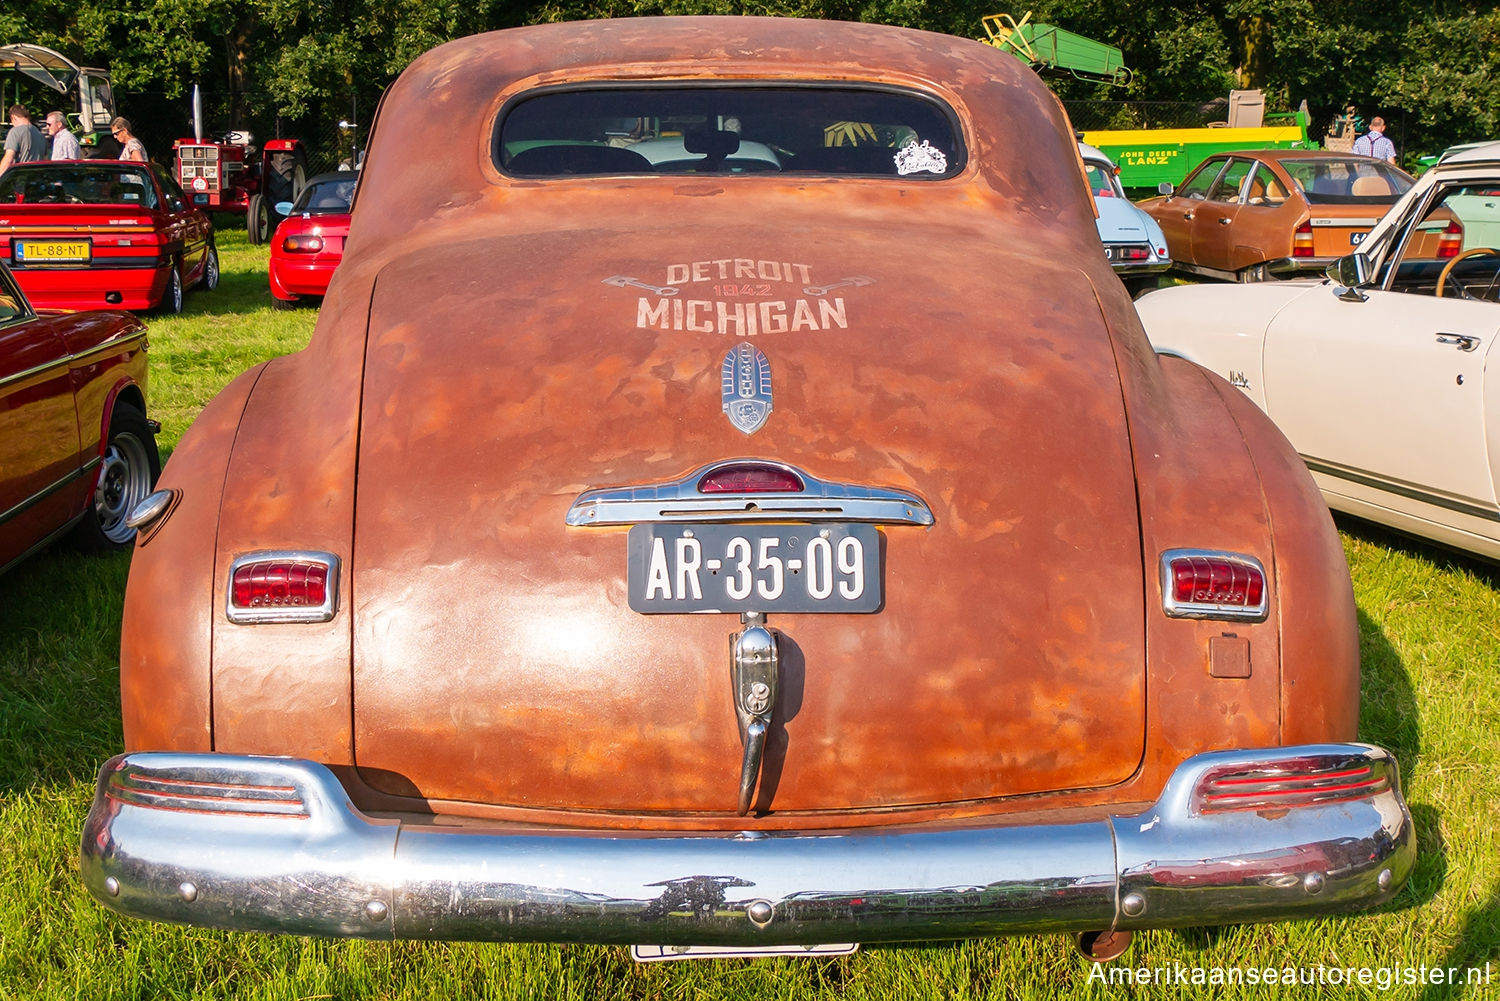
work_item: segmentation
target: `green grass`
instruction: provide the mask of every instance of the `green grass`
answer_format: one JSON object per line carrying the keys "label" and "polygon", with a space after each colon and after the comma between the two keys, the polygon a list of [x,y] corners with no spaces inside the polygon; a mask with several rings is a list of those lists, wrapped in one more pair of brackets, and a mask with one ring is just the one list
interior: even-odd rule
{"label": "green grass", "polygon": [[[1362,737],[1397,752],[1422,851],[1414,877],[1393,904],[1374,914],[1287,924],[1143,934],[1121,966],[1174,968],[1465,966],[1495,963],[1489,987],[1304,988],[1153,986],[1133,988],[1105,985],[1061,936],[1023,937],[904,948],[872,947],[850,958],[816,961],[723,961],[636,967],[622,949],[593,947],[348,942],[233,934],[122,919],[92,902],[77,878],[77,841],[98,766],[121,746],[117,688],[119,617],[129,555],[92,560],[55,547],[0,580],[0,999],[225,998],[261,999],[624,998],[1103,998],[1500,997],[1500,757],[1494,736],[1500,732],[1500,571],[1349,522],[1342,526],[1360,610],[1364,667]],[[238,372],[267,357],[301,348],[312,331],[314,311],[271,312],[265,281],[265,253],[233,231],[220,234],[224,279],[219,292],[189,294],[184,315],[151,321],[151,411],[163,424],[163,450],[174,444],[209,398]]]}

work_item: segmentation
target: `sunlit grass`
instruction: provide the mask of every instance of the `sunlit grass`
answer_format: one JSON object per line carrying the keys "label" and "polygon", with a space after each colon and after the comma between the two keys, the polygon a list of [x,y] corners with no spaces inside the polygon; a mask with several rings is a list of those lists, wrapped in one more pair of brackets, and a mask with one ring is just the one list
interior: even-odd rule
{"label": "sunlit grass", "polygon": [[[55,547],[0,579],[0,999],[409,999],[480,998],[799,999],[1235,997],[1239,998],[1500,996],[1500,988],[1274,988],[1112,987],[1058,935],[903,948],[871,948],[849,958],[818,961],[725,961],[638,967],[616,948],[345,942],[225,933],[126,920],[94,904],[77,879],[77,841],[99,764],[120,747],[117,678],[120,602],[129,556],[92,560]],[[1500,732],[1500,577],[1494,569],[1349,522],[1342,526],[1361,615],[1364,697],[1361,736],[1397,751],[1423,851],[1414,878],[1393,904],[1376,914],[1289,924],[1140,935],[1123,965],[1162,969],[1465,966],[1495,962],[1500,983],[1500,758],[1495,738]],[[190,293],[183,316],[151,321],[151,412],[163,423],[163,449],[172,447],[210,397],[243,368],[306,344],[316,312],[273,313],[266,288],[265,249],[246,246],[241,230],[220,234],[225,281],[216,293]]]}

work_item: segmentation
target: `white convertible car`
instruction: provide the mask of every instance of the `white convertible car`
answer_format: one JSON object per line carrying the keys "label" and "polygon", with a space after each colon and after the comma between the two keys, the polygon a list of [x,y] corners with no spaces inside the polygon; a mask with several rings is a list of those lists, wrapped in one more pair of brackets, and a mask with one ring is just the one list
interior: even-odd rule
{"label": "white convertible car", "polygon": [[1156,351],[1181,356],[1220,374],[1269,414],[1301,454],[1332,508],[1494,559],[1500,559],[1500,505],[1496,496],[1500,466],[1500,268],[1500,141],[1457,153],[1423,175],[1352,253],[1328,267],[1329,279],[1237,285],[1180,286],[1149,293],[1135,304]]}

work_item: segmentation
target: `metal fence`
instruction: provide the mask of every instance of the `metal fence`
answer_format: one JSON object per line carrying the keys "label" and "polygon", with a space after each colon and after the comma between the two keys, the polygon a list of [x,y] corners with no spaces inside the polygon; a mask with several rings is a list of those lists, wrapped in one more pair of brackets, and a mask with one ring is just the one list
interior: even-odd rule
{"label": "metal fence", "polygon": [[1227,121],[1229,109],[1228,100],[1221,98],[1207,103],[1139,101],[1068,100],[1064,102],[1074,128],[1083,131],[1125,129],[1199,128]]}

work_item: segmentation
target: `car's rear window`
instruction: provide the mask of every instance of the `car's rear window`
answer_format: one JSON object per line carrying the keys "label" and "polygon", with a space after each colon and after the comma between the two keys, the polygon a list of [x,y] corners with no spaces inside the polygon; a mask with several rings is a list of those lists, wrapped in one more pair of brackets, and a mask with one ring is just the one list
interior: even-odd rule
{"label": "car's rear window", "polygon": [[0,203],[76,205],[122,205],[134,208],[155,208],[157,201],[155,191],[143,168],[70,164],[56,167],[16,167],[0,176]]}
{"label": "car's rear window", "polygon": [[294,204],[292,212],[296,214],[322,215],[327,214],[344,214],[350,211],[356,178],[351,177],[318,181],[309,184]]}
{"label": "car's rear window", "polygon": [[1393,204],[1413,183],[1410,177],[1386,164],[1369,158],[1355,158],[1347,160],[1322,158],[1294,159],[1285,158],[1280,161],[1282,166],[1302,190],[1311,204]]}
{"label": "car's rear window", "polygon": [[505,108],[498,125],[495,147],[496,164],[508,174],[525,177],[705,173],[725,174],[780,173],[886,176],[907,179],[939,179],[954,175],[963,167],[964,153],[953,111],[937,100],[911,91],[840,85],[761,86],[744,85],[682,86],[672,85],[550,90],[524,97]]}

